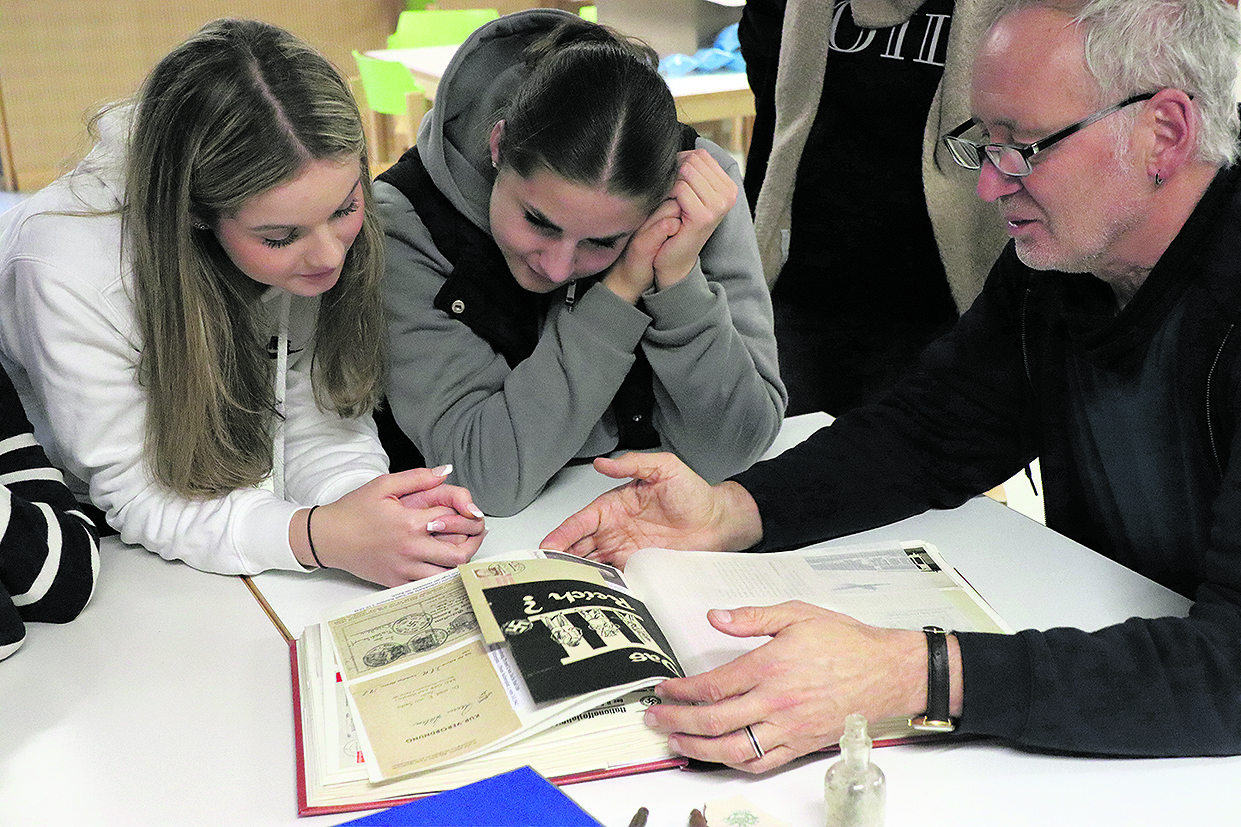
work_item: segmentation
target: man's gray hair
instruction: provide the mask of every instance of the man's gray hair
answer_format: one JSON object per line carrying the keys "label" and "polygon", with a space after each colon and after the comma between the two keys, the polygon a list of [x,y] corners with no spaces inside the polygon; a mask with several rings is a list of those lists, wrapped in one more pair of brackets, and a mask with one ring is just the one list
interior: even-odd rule
{"label": "man's gray hair", "polygon": [[1241,59],[1241,11],[1224,0],[995,0],[990,18],[992,22],[1024,7],[1049,6],[1073,15],[1085,32],[1085,55],[1088,68],[1099,85],[1101,107],[1140,93],[1174,87],[1192,95],[1202,120],[1197,159],[1224,167],[1236,161],[1241,152],[1237,134],[1241,132],[1236,95],[1238,64]]}

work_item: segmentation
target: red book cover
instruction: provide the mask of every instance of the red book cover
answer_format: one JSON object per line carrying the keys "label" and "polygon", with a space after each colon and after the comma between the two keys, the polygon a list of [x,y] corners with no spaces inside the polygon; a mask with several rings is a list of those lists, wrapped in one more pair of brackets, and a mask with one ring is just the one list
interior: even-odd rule
{"label": "red book cover", "polygon": [[[388,798],[378,793],[371,799],[325,805],[313,805],[309,802],[306,769],[301,690],[299,675],[297,641],[290,641],[289,646],[292,680],[292,687],[298,816],[325,815],[388,808],[422,798],[433,793]],[[546,780],[558,786],[667,769],[684,768],[688,763],[688,759],[676,755],[660,760],[551,777]]]}

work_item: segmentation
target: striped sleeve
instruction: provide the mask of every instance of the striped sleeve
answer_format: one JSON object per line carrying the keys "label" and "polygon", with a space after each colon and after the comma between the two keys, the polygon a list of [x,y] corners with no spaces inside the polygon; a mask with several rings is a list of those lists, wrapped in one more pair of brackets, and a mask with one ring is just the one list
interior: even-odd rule
{"label": "striped sleeve", "polygon": [[58,470],[52,467],[32,433],[17,396],[7,377],[0,371],[0,659],[14,652],[25,638],[24,622],[35,621],[62,623],[74,619],[86,605],[93,592],[99,569],[98,535],[89,518],[81,510]]}

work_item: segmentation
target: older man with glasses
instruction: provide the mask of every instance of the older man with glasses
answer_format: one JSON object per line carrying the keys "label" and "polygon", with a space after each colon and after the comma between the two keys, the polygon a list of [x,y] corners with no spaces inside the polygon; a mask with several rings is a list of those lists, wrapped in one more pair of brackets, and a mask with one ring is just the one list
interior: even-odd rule
{"label": "older man with glasses", "polygon": [[1048,526],[1195,600],[1190,616],[1135,620],[1093,632],[1069,629],[1001,635],[883,630],[802,603],[716,613],[711,622],[730,635],[774,637],[755,651],[706,675],[668,681],[659,690],[668,701],[647,714],[681,753],[759,772],[838,739],[846,712],[861,711],[873,720],[908,714],[924,726],[1002,737],[1040,748],[1117,755],[1213,755],[1241,753],[1241,316],[1241,172],[1234,82],[1241,49],[1241,17],[1222,0],[1001,0],[974,62],[970,120],[943,137],[945,155],[978,174],[977,195],[998,205],[1012,241],[997,261],[981,295],[952,332],[931,347],[915,374],[879,403],[845,414],[797,448],[712,487],[664,454],[596,461],[603,473],[639,482],[604,495],[550,534],[545,545],[620,563],[639,546],[774,551],[874,527],[932,508],[956,506],[1040,458]]}

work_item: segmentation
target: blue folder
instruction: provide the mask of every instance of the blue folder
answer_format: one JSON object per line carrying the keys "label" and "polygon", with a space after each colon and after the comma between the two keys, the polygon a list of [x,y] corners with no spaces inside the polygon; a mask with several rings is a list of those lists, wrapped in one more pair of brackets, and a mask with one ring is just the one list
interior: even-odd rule
{"label": "blue folder", "polygon": [[343,827],[360,824],[372,827],[548,827],[604,827],[560,790],[528,766],[344,823]]}

